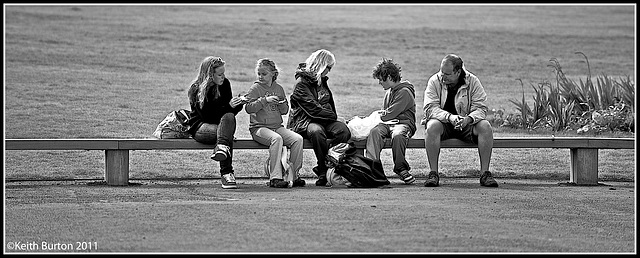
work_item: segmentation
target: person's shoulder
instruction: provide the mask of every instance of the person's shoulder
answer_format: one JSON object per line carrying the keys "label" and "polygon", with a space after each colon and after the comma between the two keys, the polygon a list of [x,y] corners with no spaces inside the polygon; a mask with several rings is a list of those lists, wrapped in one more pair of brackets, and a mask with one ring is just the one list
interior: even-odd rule
{"label": "person's shoulder", "polygon": [[435,82],[439,80],[438,78],[439,72],[436,72],[429,76],[428,83],[430,83]]}
{"label": "person's shoulder", "polygon": [[307,87],[311,84],[309,79],[301,76],[296,78],[295,86],[298,87]]}
{"label": "person's shoulder", "polygon": [[253,82],[251,86],[249,88],[250,91],[254,90],[260,87],[260,85],[258,81],[254,81],[256,82]]}
{"label": "person's shoulder", "polygon": [[479,78],[473,73],[465,69],[465,80],[469,82],[474,81],[479,81]]}
{"label": "person's shoulder", "polygon": [[283,86],[277,82],[275,81],[271,83],[273,84],[272,85],[273,87],[283,89]]}
{"label": "person's shoulder", "polygon": [[404,96],[403,98],[409,97],[414,98],[415,98],[415,86],[409,81],[402,81],[398,90],[398,92]]}
{"label": "person's shoulder", "polygon": [[188,91],[195,91],[198,87],[199,86],[194,83],[191,83],[188,88]]}
{"label": "person's shoulder", "polygon": [[198,87],[199,88],[197,84],[193,83],[191,83],[190,86],[189,86],[187,91],[188,95],[190,95],[194,94],[198,91]]}
{"label": "person's shoulder", "polygon": [[465,68],[464,67],[465,77],[472,78],[478,78],[472,71],[468,70]]}
{"label": "person's shoulder", "polygon": [[408,80],[402,80],[404,81],[400,81],[400,85],[401,84],[407,85],[414,86],[413,83],[412,83]]}

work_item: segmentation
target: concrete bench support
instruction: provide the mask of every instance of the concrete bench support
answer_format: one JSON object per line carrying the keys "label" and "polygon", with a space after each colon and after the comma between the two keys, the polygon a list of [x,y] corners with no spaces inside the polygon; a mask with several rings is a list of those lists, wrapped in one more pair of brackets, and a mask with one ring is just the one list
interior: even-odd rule
{"label": "concrete bench support", "polygon": [[598,185],[598,149],[574,148],[570,148],[571,165],[570,178],[570,183],[574,183],[578,185]]}
{"label": "concrete bench support", "polygon": [[129,150],[105,150],[105,180],[107,185],[118,186],[124,186],[128,185],[129,177]]}

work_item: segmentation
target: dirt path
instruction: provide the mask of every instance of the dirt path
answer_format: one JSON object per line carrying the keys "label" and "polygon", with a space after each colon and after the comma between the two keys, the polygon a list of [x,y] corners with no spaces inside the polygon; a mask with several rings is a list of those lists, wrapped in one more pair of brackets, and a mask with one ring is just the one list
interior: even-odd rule
{"label": "dirt path", "polygon": [[206,252],[211,253],[360,253],[364,252],[387,253],[521,253],[635,253],[635,184],[631,182],[607,182],[599,187],[559,186],[557,181],[499,179],[500,188],[486,188],[479,186],[476,178],[443,178],[439,188],[426,188],[419,184],[405,187],[396,178],[388,188],[370,189],[327,188],[313,186],[314,179],[307,179],[308,186],[294,189],[275,189],[264,186],[264,180],[239,180],[241,188],[234,190],[221,189],[217,180],[188,181],[137,181],[141,185],[124,187],[89,185],[85,182],[5,182],[5,253],[80,252],[79,247],[95,246],[89,252],[178,253]]}

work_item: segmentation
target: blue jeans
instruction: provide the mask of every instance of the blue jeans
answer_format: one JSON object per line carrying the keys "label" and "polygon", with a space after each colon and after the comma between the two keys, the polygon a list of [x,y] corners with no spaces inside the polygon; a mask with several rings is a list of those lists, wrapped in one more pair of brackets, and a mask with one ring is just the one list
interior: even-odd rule
{"label": "blue jeans", "polygon": [[350,140],[351,136],[349,129],[345,123],[338,121],[332,121],[334,122],[322,123],[316,123],[310,122],[307,128],[306,134],[301,136],[310,140],[312,144],[317,161],[318,172],[322,174],[326,173],[327,169],[326,162],[326,156],[330,147],[340,143],[346,142]]}
{"label": "blue jeans", "polygon": [[229,156],[224,160],[219,162],[221,175],[235,172],[233,171],[232,161],[233,141],[236,128],[236,121],[234,113],[227,113],[222,116],[219,124],[202,123],[193,136],[193,139],[204,144],[221,144],[229,147]]}
{"label": "blue jeans", "polygon": [[270,179],[283,179],[283,168],[281,164],[283,155],[282,150],[283,146],[287,146],[290,152],[288,161],[291,163],[291,173],[293,173],[293,180],[297,179],[300,168],[301,169],[303,161],[303,138],[298,134],[282,126],[274,130],[264,127],[250,129],[253,140],[264,145],[269,146]]}
{"label": "blue jeans", "polygon": [[388,138],[391,137],[391,146],[394,165],[393,172],[398,173],[404,170],[410,171],[410,167],[405,157],[406,152],[406,148],[408,141],[414,134],[408,125],[400,124],[393,125],[379,124],[371,130],[367,139],[365,157],[366,157],[376,160],[380,160],[380,153],[384,146],[384,138]]}

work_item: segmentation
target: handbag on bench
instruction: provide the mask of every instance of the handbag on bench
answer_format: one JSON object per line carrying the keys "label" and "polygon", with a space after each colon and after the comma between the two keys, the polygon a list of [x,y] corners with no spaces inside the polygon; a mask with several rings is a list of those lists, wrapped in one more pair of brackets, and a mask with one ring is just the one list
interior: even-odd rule
{"label": "handbag on bench", "polygon": [[178,109],[180,110],[171,111],[158,125],[156,129],[153,134],[153,136],[160,139],[181,138],[190,138],[191,136],[188,131],[189,131],[190,127],[187,123],[189,119],[189,111],[184,109]]}

